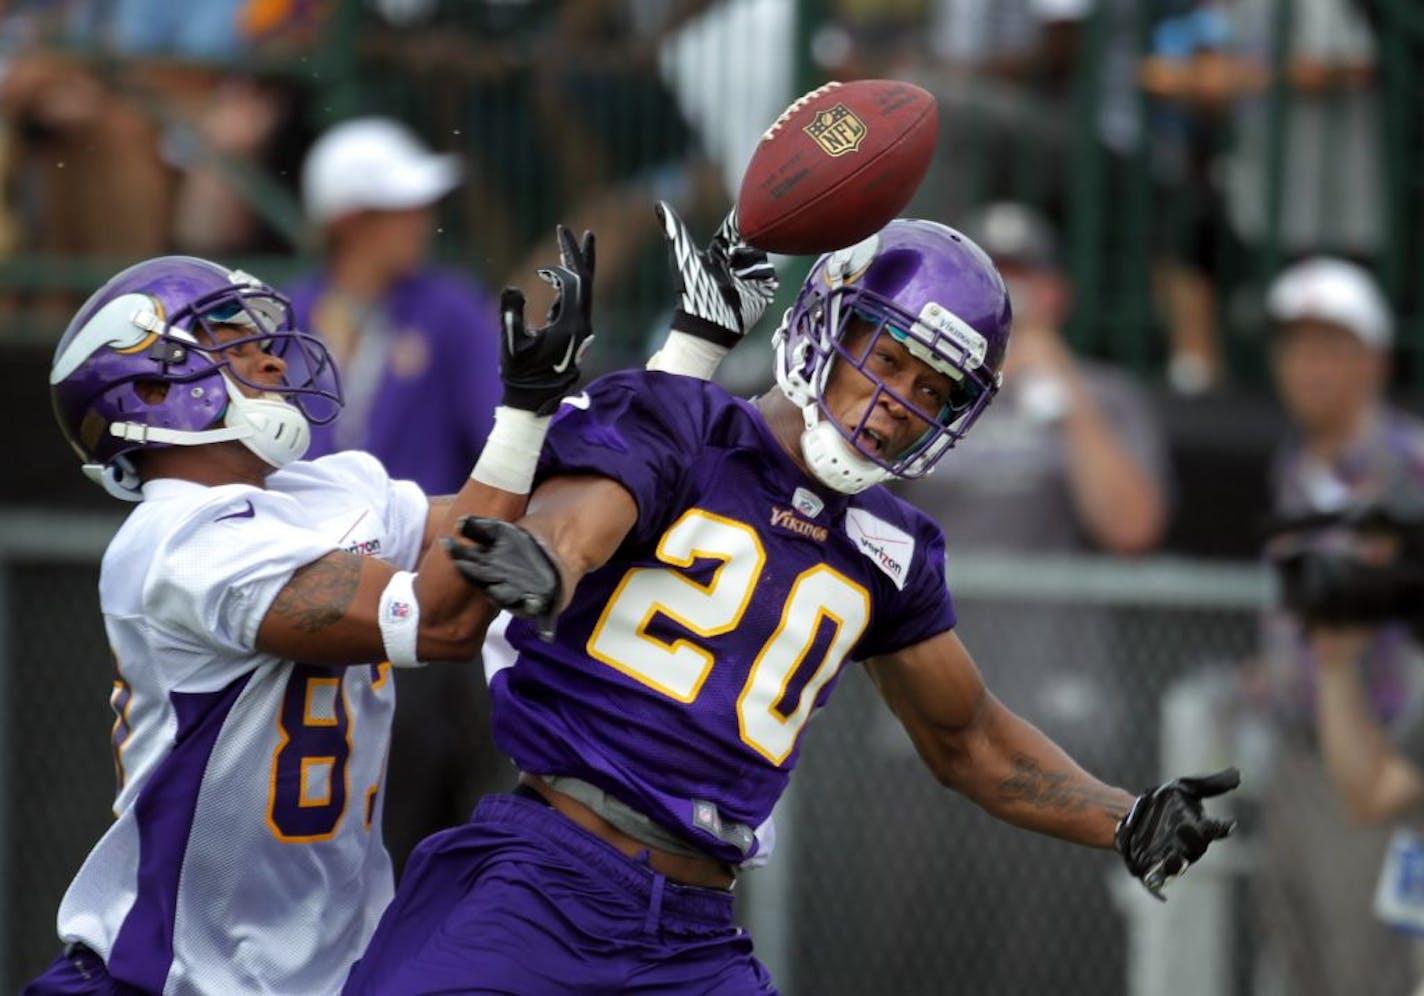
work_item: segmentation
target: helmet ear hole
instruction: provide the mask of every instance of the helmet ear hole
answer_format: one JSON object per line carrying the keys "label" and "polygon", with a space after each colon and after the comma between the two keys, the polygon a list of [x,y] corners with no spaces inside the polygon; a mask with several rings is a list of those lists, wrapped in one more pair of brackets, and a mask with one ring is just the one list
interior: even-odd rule
{"label": "helmet ear hole", "polygon": [[134,391],[143,403],[150,406],[161,404],[166,400],[170,386],[168,382],[151,379],[140,379],[134,383]]}

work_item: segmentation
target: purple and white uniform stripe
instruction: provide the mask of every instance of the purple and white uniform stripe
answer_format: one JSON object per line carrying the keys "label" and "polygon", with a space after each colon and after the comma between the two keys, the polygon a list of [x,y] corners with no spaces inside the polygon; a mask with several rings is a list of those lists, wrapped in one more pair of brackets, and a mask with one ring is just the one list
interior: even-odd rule
{"label": "purple and white uniform stripe", "polygon": [[274,598],[296,569],[338,548],[373,555],[410,570],[417,559],[429,504],[418,487],[389,479],[373,457],[348,453],[288,466],[270,477],[267,490],[234,484],[211,488],[176,480],[154,480],[105,553],[100,582],[101,606],[114,655],[115,760],[120,782],[114,804],[116,820],[90,853],[64,897],[57,920],[61,940],[93,950],[115,981],[153,993],[330,993],[338,990],[392,894],[391,868],[379,836],[385,760],[395,685],[389,666],[319,667],[282,660],[255,649],[256,630]]}

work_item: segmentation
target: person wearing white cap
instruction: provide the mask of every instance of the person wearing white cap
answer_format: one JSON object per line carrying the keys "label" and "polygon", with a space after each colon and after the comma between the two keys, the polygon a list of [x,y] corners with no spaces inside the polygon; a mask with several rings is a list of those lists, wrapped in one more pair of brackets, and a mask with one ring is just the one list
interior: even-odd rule
{"label": "person wearing white cap", "polygon": [[398,211],[427,208],[457,187],[463,172],[457,156],[432,154],[407,127],[391,119],[363,118],[344,122],[324,133],[309,152],[302,177],[302,194],[309,221],[327,227],[339,219],[370,211]]}
{"label": "person wearing white cap", "polygon": [[[1281,611],[1266,618],[1262,687],[1275,740],[1262,805],[1262,863],[1257,885],[1265,939],[1284,978],[1282,991],[1310,996],[1350,992],[1407,992],[1412,971],[1408,940],[1371,914],[1373,897],[1387,845],[1386,830],[1358,825],[1385,815],[1356,785],[1340,796],[1328,773],[1372,769],[1381,745],[1417,726],[1424,701],[1415,647],[1402,621],[1351,632],[1346,640]],[[1278,392],[1293,429],[1278,449],[1271,473],[1275,512],[1284,519],[1424,499],[1424,424],[1385,402],[1394,324],[1389,303],[1368,270],[1342,259],[1317,257],[1287,267],[1268,288],[1265,305],[1272,328],[1272,365]],[[1341,651],[1349,647],[1356,658],[1341,667]]]}
{"label": "person wearing white cap", "polygon": [[[456,156],[434,153],[404,124],[387,118],[365,117],[341,122],[320,135],[306,156],[301,180],[304,208],[322,249],[322,268],[288,289],[297,325],[320,336],[331,350],[342,373],[346,405],[339,419],[312,432],[311,455],[361,448],[377,457],[393,478],[415,480],[429,495],[457,492],[490,432],[501,385],[496,363],[486,361],[499,338],[496,300],[466,274],[429,262],[438,202],[461,183],[462,165]],[[396,867],[422,835],[463,819],[500,764],[487,737],[477,668],[431,669],[402,676],[401,706],[394,723],[385,835]]]}

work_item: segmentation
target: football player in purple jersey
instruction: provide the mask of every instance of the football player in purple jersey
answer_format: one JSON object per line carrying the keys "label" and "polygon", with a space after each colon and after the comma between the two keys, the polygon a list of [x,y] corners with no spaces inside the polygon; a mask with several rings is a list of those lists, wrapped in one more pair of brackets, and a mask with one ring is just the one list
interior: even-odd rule
{"label": "football player in purple jersey", "polygon": [[1132,873],[1155,893],[1233,827],[1205,815],[1201,800],[1236,786],[1236,771],[1173,781],[1137,796],[1099,781],[993,697],[956,632],[938,525],[878,485],[927,473],[972,426],[996,394],[1012,315],[1004,283],[984,253],[960,233],[932,221],[896,220],[866,241],[819,258],[774,339],[777,390],[747,402],[704,380],[770,301],[776,278],[763,257],[738,242],[733,220],[700,252],[677,218],[662,210],[682,286],[673,335],[647,371],[613,373],[563,403],[546,441],[527,514],[515,524],[473,517],[447,546],[463,573],[518,618],[507,630],[519,658],[492,678],[495,738],[523,772],[515,792],[484,799],[469,823],[428,838],[414,853],[396,897],[348,983],[348,992],[772,992],[772,983],[731,914],[736,869],[766,854],[768,818],[796,763],[801,732],[829,696],[847,659],[862,662],[937,779],[1007,822],[1093,847],[1118,847]]}
{"label": "football player in purple jersey", "polygon": [[[114,655],[115,821],[93,848],[61,902],[57,925],[64,951],[25,993],[331,993],[339,990],[393,892],[391,869],[380,835],[396,668],[477,657],[493,609],[463,581],[435,542],[469,512],[513,519],[524,509],[548,417],[578,380],[581,351],[591,339],[592,238],[580,246],[561,228],[562,266],[540,272],[559,294],[546,326],[525,330],[523,295],[509,288],[502,298],[501,374],[505,390],[492,433],[466,485],[453,497],[429,498],[413,482],[392,480],[371,455],[350,451],[304,461],[311,425],[335,417],[343,400],[331,358],[319,340],[294,328],[287,299],[248,274],[190,256],[141,261],[112,278],[82,306],[57,346],[50,379],[56,416],[89,475],[115,496],[137,503],[106,550],[100,576],[100,602]],[[494,356],[475,354],[468,362],[492,365]]]}

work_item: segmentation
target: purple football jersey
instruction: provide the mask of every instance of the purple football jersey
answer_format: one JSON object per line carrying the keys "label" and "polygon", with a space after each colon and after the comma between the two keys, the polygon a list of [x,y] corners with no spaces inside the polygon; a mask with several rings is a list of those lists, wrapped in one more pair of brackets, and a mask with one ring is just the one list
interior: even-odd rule
{"label": "purple football jersey", "polygon": [[750,403],[732,397],[717,385],[667,374],[633,370],[604,377],[561,408],[550,429],[538,476],[596,474],[621,482],[638,504],[639,520],[611,561],[583,578],[558,623],[557,638],[545,644],[526,621],[511,624],[507,633],[520,658],[492,680],[495,740],[527,772],[580,777],[618,798],[708,853],[737,864],[756,852],[752,830],[766,821],[796,762],[800,733],[829,696],[846,659],[862,660],[913,645],[953,627],[955,618],[945,581],[943,535],[932,520],[879,486],[854,497],[834,494],[798,468]]}

